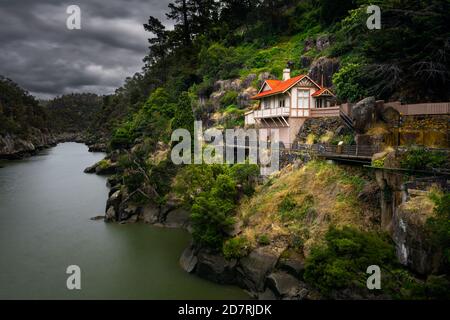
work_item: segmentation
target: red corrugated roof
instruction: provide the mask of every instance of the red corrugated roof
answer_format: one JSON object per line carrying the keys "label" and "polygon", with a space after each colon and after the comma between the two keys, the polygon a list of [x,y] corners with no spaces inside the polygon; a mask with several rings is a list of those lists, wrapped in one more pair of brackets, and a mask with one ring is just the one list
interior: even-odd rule
{"label": "red corrugated roof", "polygon": [[260,93],[255,96],[251,98],[256,100],[264,97],[276,94],[282,93],[294,85],[299,81],[305,77],[307,76],[305,75],[299,75],[299,76],[292,78],[289,79],[285,81],[275,80],[266,80],[265,83],[266,83],[273,89],[271,90],[265,91]]}

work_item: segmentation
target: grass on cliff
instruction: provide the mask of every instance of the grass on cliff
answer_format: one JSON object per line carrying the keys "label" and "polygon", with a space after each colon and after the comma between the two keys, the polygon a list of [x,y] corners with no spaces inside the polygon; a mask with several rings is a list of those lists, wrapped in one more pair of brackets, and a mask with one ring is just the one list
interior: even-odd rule
{"label": "grass on cliff", "polygon": [[321,161],[313,161],[296,170],[287,169],[280,173],[280,176],[257,188],[254,196],[243,203],[238,211],[244,223],[244,235],[252,241],[257,242],[258,237],[263,233],[272,241],[286,242],[292,246],[302,247],[307,255],[313,245],[322,241],[325,233],[330,225],[341,226],[353,226],[359,229],[365,230],[373,228],[370,219],[371,212],[377,209],[364,207],[358,200],[358,195],[370,180],[360,169],[339,166]]}

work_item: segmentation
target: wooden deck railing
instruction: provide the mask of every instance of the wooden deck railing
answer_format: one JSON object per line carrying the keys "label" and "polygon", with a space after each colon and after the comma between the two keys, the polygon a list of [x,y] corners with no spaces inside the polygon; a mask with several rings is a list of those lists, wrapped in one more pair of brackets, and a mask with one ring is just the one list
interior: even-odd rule
{"label": "wooden deck railing", "polygon": [[335,107],[319,108],[312,108],[310,111],[310,117],[316,118],[325,117],[339,117],[340,107],[338,106]]}
{"label": "wooden deck railing", "polygon": [[384,104],[385,107],[391,107],[395,109],[403,115],[407,116],[418,115],[433,115],[446,114],[450,114],[450,102],[434,103],[407,104],[402,105],[400,102],[389,102]]}

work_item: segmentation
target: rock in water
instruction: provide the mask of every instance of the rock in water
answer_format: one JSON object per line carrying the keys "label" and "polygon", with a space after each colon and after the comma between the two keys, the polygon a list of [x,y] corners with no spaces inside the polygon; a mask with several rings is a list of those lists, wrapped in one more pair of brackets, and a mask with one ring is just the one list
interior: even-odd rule
{"label": "rock in water", "polygon": [[97,216],[90,218],[90,220],[95,221],[101,220],[106,218],[105,217],[105,216],[100,215],[98,216]]}
{"label": "rock in water", "polygon": [[95,164],[91,166],[86,168],[84,171],[84,173],[86,173],[91,174],[96,172],[97,164]]}
{"label": "rock in water", "polygon": [[180,258],[180,264],[181,266],[186,272],[191,273],[194,271],[198,261],[197,256],[196,258],[195,253],[193,245],[191,244],[190,246],[185,249],[181,257]]}

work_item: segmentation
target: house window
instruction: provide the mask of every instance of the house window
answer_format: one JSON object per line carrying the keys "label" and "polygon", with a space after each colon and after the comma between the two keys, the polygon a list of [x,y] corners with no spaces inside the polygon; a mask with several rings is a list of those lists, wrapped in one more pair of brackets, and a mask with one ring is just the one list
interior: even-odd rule
{"label": "house window", "polygon": [[323,102],[321,98],[317,98],[316,101],[316,108],[322,108],[323,106]]}
{"label": "house window", "polygon": [[286,99],[282,98],[280,99],[279,100],[279,108],[284,108],[285,106],[285,100]]}
{"label": "house window", "polygon": [[298,108],[301,109],[308,109],[309,107],[309,90],[298,90]]}
{"label": "house window", "polygon": [[266,98],[264,101],[263,99],[263,109],[268,109],[269,107],[269,102]]}

